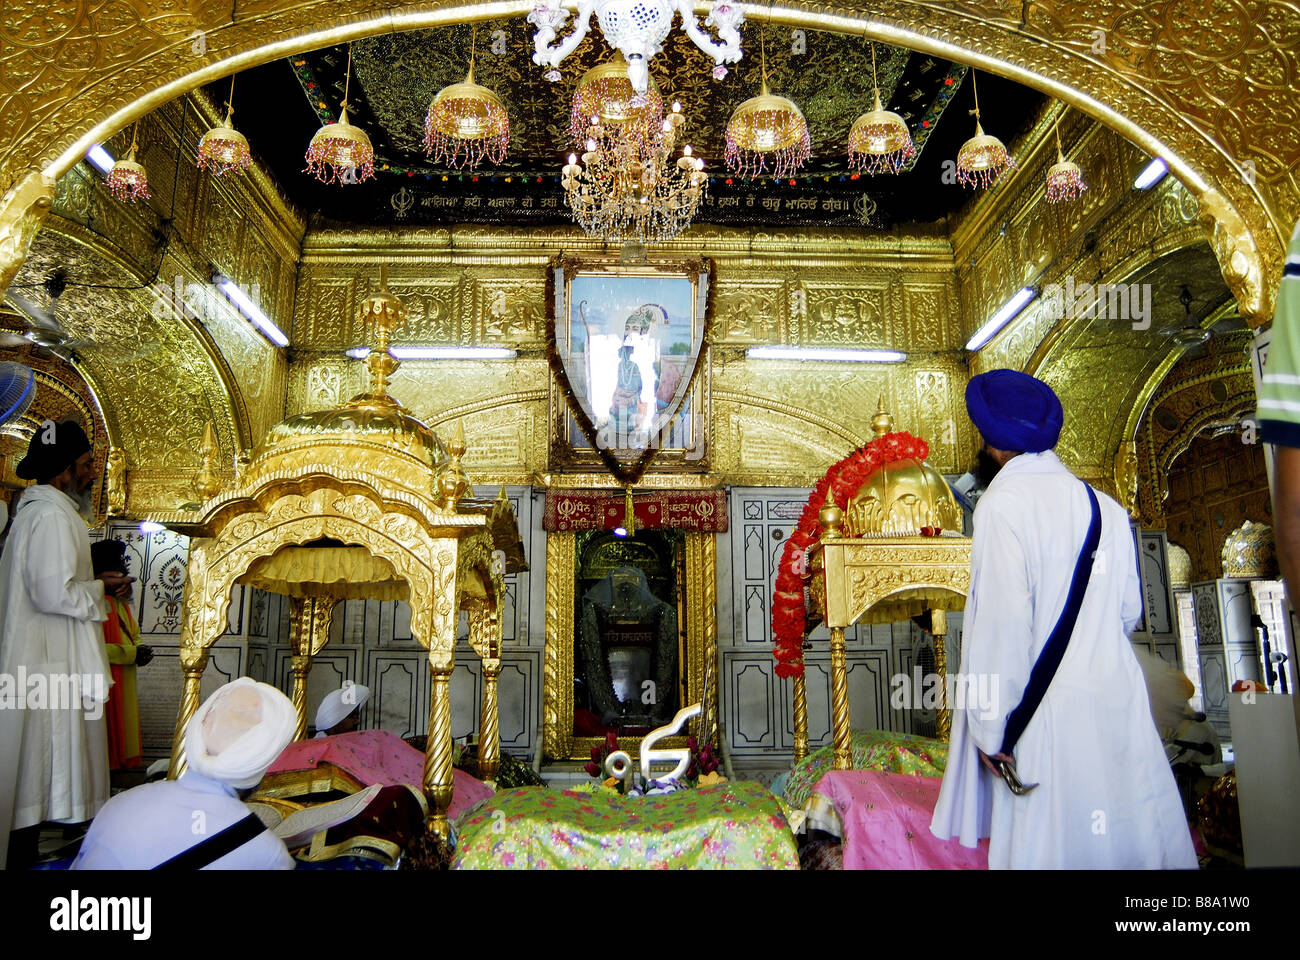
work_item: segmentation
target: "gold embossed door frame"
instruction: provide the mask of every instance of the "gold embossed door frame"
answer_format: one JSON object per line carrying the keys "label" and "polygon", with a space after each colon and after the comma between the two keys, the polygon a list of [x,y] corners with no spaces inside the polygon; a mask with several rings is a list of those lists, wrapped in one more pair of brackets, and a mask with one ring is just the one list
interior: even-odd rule
{"label": "gold embossed door frame", "polygon": [[[543,709],[543,751],[547,759],[589,759],[591,747],[603,742],[596,738],[580,738],[573,735],[576,535],[571,532],[547,535],[545,639]],[[685,543],[686,703],[705,702],[705,717],[716,717],[718,700],[717,659],[717,548],[715,534],[687,533]],[[633,753],[642,737],[622,737],[619,745]],[[668,746],[685,746],[685,737],[671,737],[662,742]],[[700,736],[701,718],[689,721],[690,734]]]}

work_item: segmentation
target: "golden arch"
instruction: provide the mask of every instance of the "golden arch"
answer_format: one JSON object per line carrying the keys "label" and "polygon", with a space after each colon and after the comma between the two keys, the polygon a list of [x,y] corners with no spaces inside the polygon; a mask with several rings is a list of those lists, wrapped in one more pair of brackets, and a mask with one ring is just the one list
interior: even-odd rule
{"label": "golden arch", "polygon": [[[484,695],[480,763],[492,774],[498,757],[495,679],[500,671],[501,622],[496,610],[504,593],[503,571],[493,571],[486,560],[493,547],[485,531],[460,538],[432,536],[409,516],[387,513],[370,497],[325,487],[306,495],[290,494],[277,499],[266,512],[245,513],[227,521],[217,536],[191,542],[180,643],[180,659],[184,681],[177,717],[169,775],[178,777],[185,765],[184,731],[199,705],[200,683],[210,648],[224,630],[231,590],[237,582],[283,550],[307,545],[324,537],[362,547],[407,585],[412,634],[428,651],[433,683],[423,788],[431,808],[431,829],[444,835],[453,786],[451,746],[450,679],[454,665],[459,597],[467,594],[472,646],[484,659]],[[310,659],[327,637],[329,606],[310,611],[320,619],[306,633],[318,643],[295,643],[295,705],[299,711],[299,736],[305,729],[305,678]],[[295,641],[304,639],[298,628]]]}
{"label": "golden arch", "polygon": [[[1198,199],[1209,240],[1244,316],[1253,326],[1267,321],[1289,227],[1300,210],[1300,186],[1293,171],[1300,156],[1300,136],[1294,124],[1278,123],[1267,143],[1251,142],[1252,125],[1240,116],[1271,115],[1285,102],[1276,96],[1300,70],[1299,53],[1275,39],[1300,33],[1300,11],[1279,0],[1261,0],[1268,16],[1239,4],[1212,10],[1187,0],[1154,8],[1137,0],[1122,0],[1105,8],[1069,0],[1012,7],[994,0],[977,0],[954,10],[922,0],[884,0],[865,11],[826,3],[785,4],[748,10],[749,19],[864,35],[1000,73],[1070,103],[1163,159]],[[0,117],[0,184],[12,184],[0,204],[0,288],[7,286],[49,205],[53,182],[75,164],[88,148],[162,103],[205,83],[276,58],[369,35],[495,17],[522,16],[532,8],[529,0],[480,3],[445,2],[394,11],[379,0],[350,3],[346,17],[332,4],[276,0],[260,18],[229,20],[215,8],[158,12],[142,2],[126,4],[126,19],[111,36],[99,37],[95,22],[98,8],[83,4],[68,12],[33,10],[25,16],[44,20],[40,41],[32,42],[20,16],[11,16],[0,78]],[[1233,103],[1221,102],[1224,90],[1237,92]]]}

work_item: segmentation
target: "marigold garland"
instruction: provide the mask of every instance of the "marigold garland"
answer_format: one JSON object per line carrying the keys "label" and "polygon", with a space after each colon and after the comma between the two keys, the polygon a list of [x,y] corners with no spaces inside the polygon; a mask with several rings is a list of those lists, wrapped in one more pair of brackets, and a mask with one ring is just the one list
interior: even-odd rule
{"label": "marigold garland", "polygon": [[829,500],[842,509],[874,472],[884,465],[908,458],[924,462],[930,453],[926,442],[905,432],[893,432],[874,439],[832,466],[817,484],[802,512],[794,530],[784,546],[776,577],[772,615],[773,654],[777,662],[775,672],[779,677],[788,678],[804,673],[803,646],[806,623],[804,580],[807,553],[820,537],[819,511]]}

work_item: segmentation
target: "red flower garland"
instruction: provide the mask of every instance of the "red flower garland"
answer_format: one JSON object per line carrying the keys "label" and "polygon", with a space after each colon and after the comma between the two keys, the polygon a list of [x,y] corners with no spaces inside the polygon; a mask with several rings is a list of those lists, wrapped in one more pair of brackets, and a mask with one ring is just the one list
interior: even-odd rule
{"label": "red flower garland", "polygon": [[923,462],[928,456],[928,443],[905,432],[894,432],[875,439],[832,466],[815,488],[802,512],[795,529],[785,543],[777,573],[772,611],[773,654],[777,662],[775,673],[784,678],[803,674],[803,641],[806,624],[804,581],[807,571],[807,553],[820,537],[819,512],[829,499],[842,509],[876,470],[887,464],[909,458]]}

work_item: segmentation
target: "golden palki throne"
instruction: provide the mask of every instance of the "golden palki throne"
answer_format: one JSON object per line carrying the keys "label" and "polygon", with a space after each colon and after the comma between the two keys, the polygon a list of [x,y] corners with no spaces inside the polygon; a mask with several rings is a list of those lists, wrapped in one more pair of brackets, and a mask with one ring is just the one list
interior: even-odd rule
{"label": "golden palki throne", "polygon": [[[830,630],[833,769],[851,768],[851,727],[844,629],[856,623],[895,623],[931,610],[936,674],[946,677],[945,610],[963,610],[970,583],[971,540],[960,534],[962,513],[944,477],[926,463],[908,457],[876,468],[842,510],[830,502],[819,511],[820,537],[808,551],[808,631],[820,620]],[[794,676],[795,760],[801,761],[808,753],[807,699],[803,673]],[[951,728],[950,706],[942,701],[937,716],[937,738],[947,741]],[[881,409],[872,421],[877,439],[893,432],[893,419]],[[923,535],[923,529],[942,531],[935,535]]]}
{"label": "golden palki throne", "polygon": [[327,641],[333,607],[340,599],[367,598],[408,601],[412,636],[427,649],[433,688],[422,786],[430,809],[429,829],[445,837],[453,786],[450,681],[453,672],[459,611],[468,611],[469,645],[481,657],[484,682],[480,726],[480,773],[491,780],[499,760],[496,683],[501,667],[503,575],[527,569],[513,509],[502,493],[494,502],[466,499],[470,484],[460,464],[466,447],[460,428],[448,445],[386,393],[387,380],[399,364],[388,352],[389,335],[406,322],[407,309],[387,288],[383,272],[379,291],[361,306],[361,319],[376,326],[376,347],[368,356],[371,389],[338,409],[295,415],[272,428],[229,488],[224,490],[214,469],[215,445],[209,440],[196,488],[207,501],[194,507],[194,518],[170,525],[191,537],[180,644],[184,684],[175,731],[169,778],[185,770],[184,729],[199,704],[200,681],[212,645],[224,630],[233,585],[248,584],[291,596],[293,700],[298,712],[297,738],[305,737],[307,676],[312,660]]}

